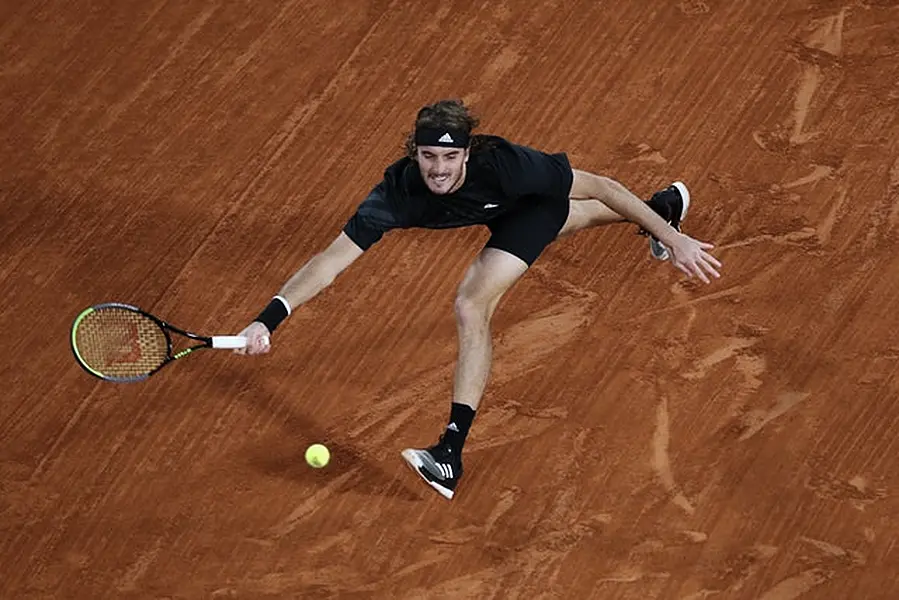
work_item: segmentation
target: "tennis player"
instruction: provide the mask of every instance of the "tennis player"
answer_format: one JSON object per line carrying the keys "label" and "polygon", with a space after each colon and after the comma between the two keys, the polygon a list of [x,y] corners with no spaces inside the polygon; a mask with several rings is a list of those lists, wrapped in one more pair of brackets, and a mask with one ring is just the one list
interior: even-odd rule
{"label": "tennis player", "polygon": [[681,225],[691,200],[686,185],[677,181],[644,202],[611,178],[572,168],[565,153],[550,154],[497,137],[472,133],[480,122],[460,100],[443,100],[421,108],[406,143],[407,155],[387,167],[381,180],[355,210],[335,239],[291,276],[258,317],[240,333],[248,338],[248,346],[237,353],[253,355],[270,351],[270,334],[296,309],[313,298],[389,231],[407,228],[438,229],[485,225],[492,235],[467,270],[456,292],[455,311],[458,333],[458,354],[448,423],[438,442],[429,448],[404,450],[401,455],[416,472],[443,497],[452,499],[463,473],[462,449],[483,396],[492,362],[491,318],[501,298],[555,239],[589,228],[623,222],[635,223],[649,239],[651,255],[706,283],[719,276],[720,262],[707,251],[714,247],[681,233]]}

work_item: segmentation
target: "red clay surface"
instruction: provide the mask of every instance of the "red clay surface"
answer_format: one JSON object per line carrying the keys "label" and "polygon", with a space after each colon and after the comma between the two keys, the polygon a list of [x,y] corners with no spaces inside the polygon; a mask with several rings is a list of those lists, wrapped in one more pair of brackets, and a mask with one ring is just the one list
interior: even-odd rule
{"label": "red clay surface", "polygon": [[[0,408],[0,596],[7,598],[323,598],[884,599],[897,597],[899,329],[899,10],[893,0],[839,1],[427,2],[388,0],[261,2],[68,2],[49,0],[0,6],[0,327],[6,339]],[[140,385],[118,386],[92,380],[73,362],[67,328],[83,306],[112,299],[137,304],[191,330],[238,332],[294,270],[332,239],[399,149],[419,105],[444,97],[464,97],[483,117],[483,130],[570,156],[575,166],[615,177],[644,197],[675,179],[687,181],[695,197],[687,232],[715,243],[725,276],[710,286],[697,285],[650,256],[631,225],[587,231],[553,245],[503,301],[495,318],[496,366],[466,449],[466,477],[450,503],[419,482],[399,458],[402,447],[431,444],[446,422],[455,349],[452,301],[457,281],[488,235],[484,229],[392,233],[279,330],[271,355],[249,359],[218,352],[192,357]],[[320,472],[305,466],[302,452],[314,441],[330,445],[333,462]]]}

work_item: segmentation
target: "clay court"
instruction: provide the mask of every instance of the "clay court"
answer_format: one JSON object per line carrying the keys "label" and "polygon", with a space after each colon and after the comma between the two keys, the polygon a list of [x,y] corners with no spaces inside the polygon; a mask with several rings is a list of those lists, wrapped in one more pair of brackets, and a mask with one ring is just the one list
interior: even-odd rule
{"label": "clay court", "polygon": [[[497,1],[315,0],[276,2],[39,1],[0,6],[0,325],[6,336],[0,409],[0,598],[260,598],[889,599],[899,597],[899,339],[899,8],[894,0]],[[694,200],[684,231],[714,244],[724,275],[708,287],[653,259],[633,224],[594,229],[554,243],[503,300],[494,319],[494,369],[465,451],[465,476],[452,503],[425,486],[401,461],[400,450],[432,444],[447,421],[456,349],[453,299],[460,276],[490,235],[485,228],[391,232],[276,332],[272,354],[254,358],[213,351],[178,362],[141,384],[115,385],[91,378],[72,359],[68,327],[85,306],[112,300],[131,303],[200,333],[236,333],[250,321],[289,275],[331,241],[401,148],[419,106],[444,97],[462,97],[482,118],[481,130],[569,157],[575,167],[614,177],[643,197],[679,178],[690,186]],[[320,471],[304,464],[304,449],[316,441],[329,445],[333,461]]]}

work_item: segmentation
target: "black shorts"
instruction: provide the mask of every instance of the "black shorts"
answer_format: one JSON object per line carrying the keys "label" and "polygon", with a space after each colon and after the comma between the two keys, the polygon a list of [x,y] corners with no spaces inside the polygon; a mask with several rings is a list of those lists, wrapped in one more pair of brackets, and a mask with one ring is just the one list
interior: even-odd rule
{"label": "black shorts", "polygon": [[522,206],[487,223],[492,235],[485,246],[506,251],[519,258],[531,266],[547,246],[555,239],[567,220],[569,212],[569,199],[566,197],[561,199],[548,199],[532,204]]}

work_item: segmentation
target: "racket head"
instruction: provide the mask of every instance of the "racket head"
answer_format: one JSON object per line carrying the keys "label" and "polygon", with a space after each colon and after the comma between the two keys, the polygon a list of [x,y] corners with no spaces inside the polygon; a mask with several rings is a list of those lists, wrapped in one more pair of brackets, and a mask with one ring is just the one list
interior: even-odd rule
{"label": "racket head", "polygon": [[120,303],[105,303],[88,307],[76,317],[71,328],[71,346],[77,362],[91,375],[110,382],[133,382],[145,380],[172,359],[172,342],[164,322],[134,306]]}

